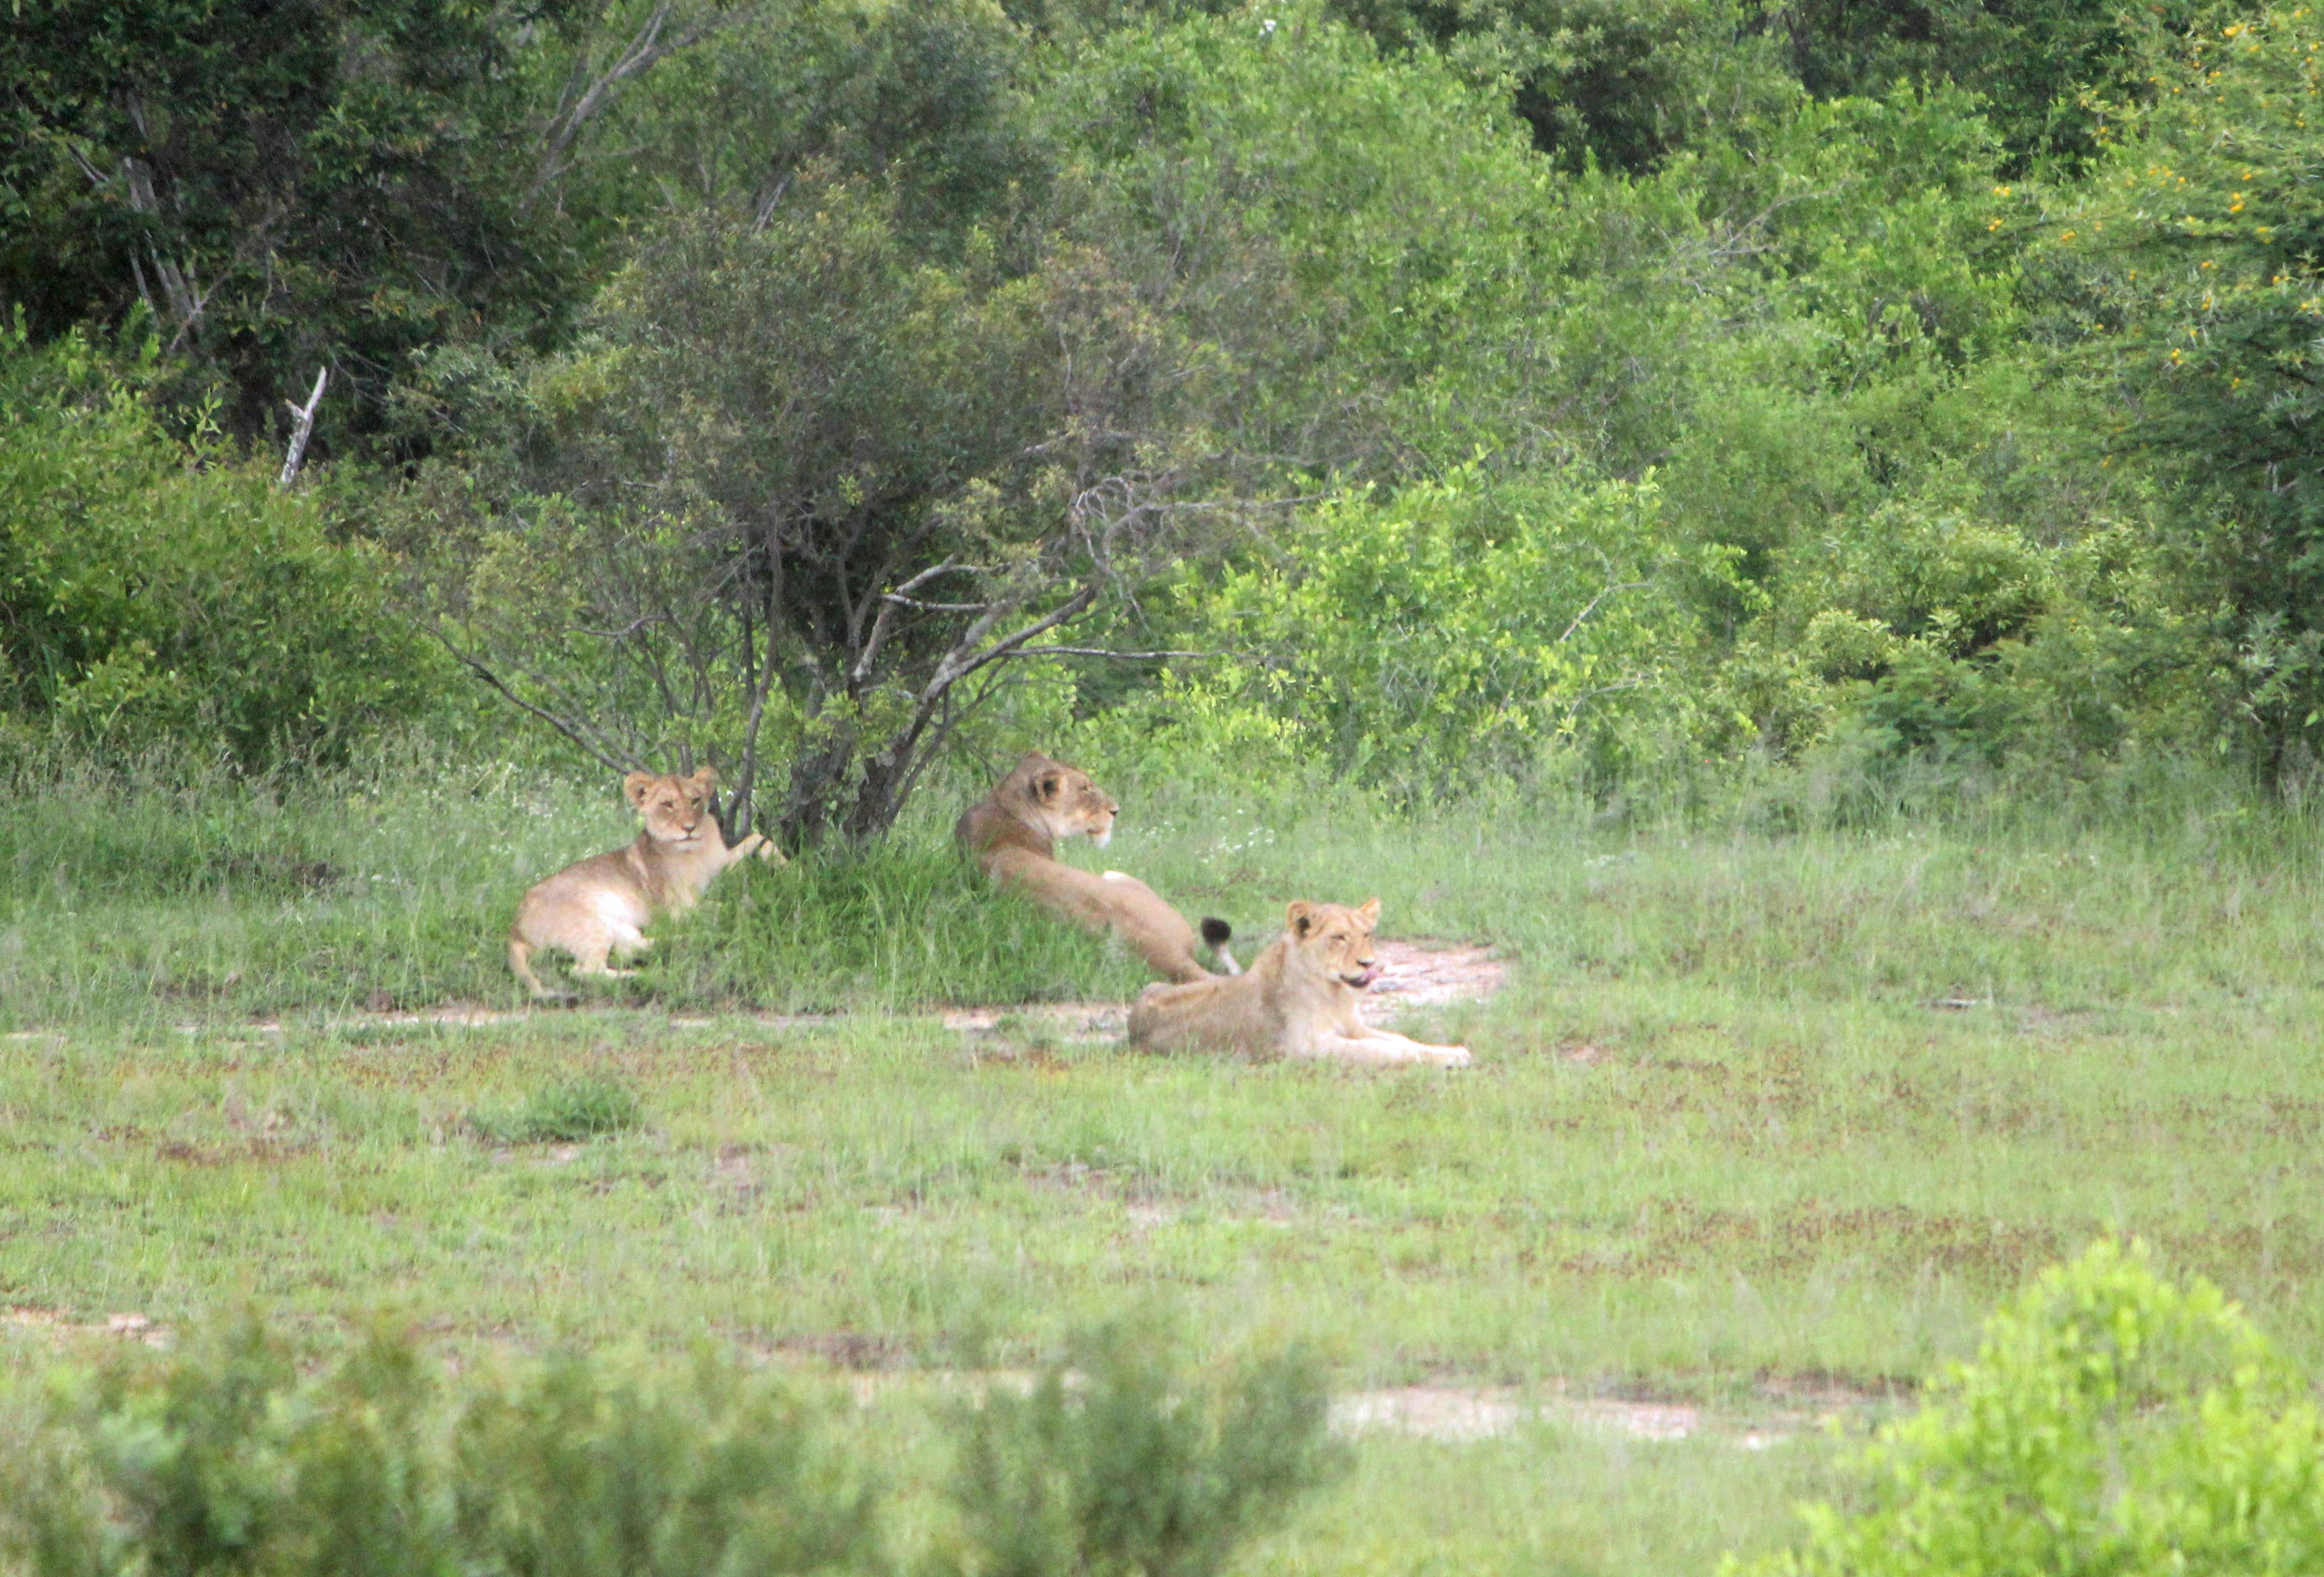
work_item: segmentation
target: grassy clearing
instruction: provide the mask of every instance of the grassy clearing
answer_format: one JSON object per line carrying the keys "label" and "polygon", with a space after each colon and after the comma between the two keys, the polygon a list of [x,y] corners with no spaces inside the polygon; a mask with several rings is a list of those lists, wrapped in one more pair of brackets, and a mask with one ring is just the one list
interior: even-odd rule
{"label": "grassy clearing", "polygon": [[[14,1032],[0,1057],[0,1300],[90,1320],[129,1310],[169,1324],[253,1296],[327,1340],[352,1315],[397,1306],[455,1347],[633,1339],[668,1349],[706,1336],[807,1370],[881,1369],[905,1377],[864,1427],[911,1433],[918,1374],[1027,1361],[1074,1327],[1157,1304],[1219,1345],[1260,1332],[1319,1338],[1348,1387],[1434,1381],[1612,1388],[1747,1411],[1770,1378],[1888,1389],[1963,1349],[1992,1301],[2103,1230],[2144,1233],[2172,1268],[2216,1277],[2304,1365],[2323,1369],[2318,824],[2307,816],[2187,798],[2139,815],[1888,819],[1853,832],[1633,831],[1561,815],[1374,816],[1327,798],[1303,812],[1221,800],[1130,819],[1103,859],[1256,936],[1287,898],[1383,896],[1390,934],[1495,941],[1517,964],[1499,1000],[1425,1016],[1419,1028],[1479,1050],[1470,1074],[1401,1075],[1142,1058],[1016,1024],[977,1044],[902,1010],[936,1001],[1127,996],[1137,974],[1104,948],[980,892],[952,864],[934,814],[875,864],[737,872],[622,1001],[476,1028],[375,1022],[343,1011],[370,1001],[503,1001],[499,929],[525,880],[622,835],[609,796],[445,779],[324,801],[47,805],[0,832],[0,1005]],[[1786,1497],[1821,1482],[1823,1445],[1652,1444],[1545,1425],[1479,1445],[1366,1437],[1355,1477],[1253,1554],[1251,1570],[1517,1569],[1701,1571],[1719,1548],[1776,1537]],[[830,1024],[768,1024],[737,1006],[860,1008]],[[48,1338],[17,1331],[20,1364]]]}

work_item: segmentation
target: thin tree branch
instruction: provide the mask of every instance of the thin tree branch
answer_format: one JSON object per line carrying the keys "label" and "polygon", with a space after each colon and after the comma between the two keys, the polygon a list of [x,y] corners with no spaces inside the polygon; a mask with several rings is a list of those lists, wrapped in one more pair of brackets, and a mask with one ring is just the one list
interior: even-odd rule
{"label": "thin tree branch", "polygon": [[646,71],[660,60],[690,47],[750,13],[742,9],[709,18],[666,40],[661,36],[672,12],[674,0],[658,0],[647,20],[615,61],[576,96],[572,89],[581,80],[577,74],[547,131],[536,174],[525,199],[530,204],[573,165],[567,155],[586,124],[610,106],[624,83]]}
{"label": "thin tree branch", "polygon": [[1609,585],[1600,589],[1577,614],[1557,639],[1556,644],[1561,645],[1576,632],[1585,620],[1606,597],[1626,590],[1641,588],[1646,583],[1637,582]]}
{"label": "thin tree branch", "polygon": [[635,769],[635,762],[626,763],[607,753],[582,727],[534,704],[516,693],[485,662],[460,650],[438,631],[438,638],[457,661],[485,684],[520,709],[548,724],[610,770],[620,774]]}
{"label": "thin tree branch", "polygon": [[1123,650],[1111,649],[1057,646],[1027,646],[1019,648],[1013,655],[1019,657],[1053,656],[1057,657],[1077,657],[1120,660],[1186,659],[1218,659],[1227,656],[1224,652],[1179,650]]}

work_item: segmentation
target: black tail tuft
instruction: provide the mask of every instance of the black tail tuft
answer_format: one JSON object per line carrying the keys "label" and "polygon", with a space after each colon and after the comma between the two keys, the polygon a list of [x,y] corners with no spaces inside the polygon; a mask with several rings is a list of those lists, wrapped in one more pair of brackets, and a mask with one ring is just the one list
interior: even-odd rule
{"label": "black tail tuft", "polygon": [[1222,946],[1232,939],[1231,926],[1220,918],[1205,917],[1200,922],[1200,934],[1204,945],[1214,949]]}

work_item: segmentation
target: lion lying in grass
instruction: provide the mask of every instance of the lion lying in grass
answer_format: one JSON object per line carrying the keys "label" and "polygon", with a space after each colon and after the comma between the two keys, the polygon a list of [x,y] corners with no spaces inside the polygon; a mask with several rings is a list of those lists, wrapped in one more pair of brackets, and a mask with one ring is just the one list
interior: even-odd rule
{"label": "lion lying in grass", "polygon": [[[1216,978],[1196,960],[1197,935],[1182,916],[1142,881],[1116,871],[1094,876],[1054,858],[1056,840],[1085,834],[1102,849],[1109,842],[1118,806],[1081,770],[1036,752],[1028,754],[984,800],[968,809],[955,824],[954,837],[986,875],[1096,933],[1110,929],[1167,981],[1200,982]],[[1201,940],[1230,976],[1239,968],[1225,948],[1232,931],[1224,921],[1206,918],[1202,921]]]}
{"label": "lion lying in grass", "polygon": [[719,872],[754,853],[761,860],[785,862],[779,850],[756,832],[730,848],[708,804],[719,779],[706,765],[687,778],[633,771],[623,779],[624,793],[645,820],[639,837],[626,847],[578,862],[530,888],[520,903],[508,945],[509,965],[536,1000],[556,1000],[559,995],[544,985],[529,964],[533,951],[558,949],[572,955],[574,974],[611,978],[636,973],[609,966],[613,954],[634,954],[651,945],[642,928],[658,914],[690,909]]}
{"label": "lion lying in grass", "polygon": [[1129,1043],[1146,1051],[1209,1050],[1302,1060],[1329,1059],[1371,1065],[1424,1063],[1444,1066],[1467,1066],[1473,1058],[1466,1047],[1425,1044],[1364,1023],[1357,1011],[1357,995],[1378,978],[1372,939],[1380,907],[1375,898],[1358,907],[1296,901],[1288,905],[1286,931],[1236,978],[1147,987],[1131,1009]]}

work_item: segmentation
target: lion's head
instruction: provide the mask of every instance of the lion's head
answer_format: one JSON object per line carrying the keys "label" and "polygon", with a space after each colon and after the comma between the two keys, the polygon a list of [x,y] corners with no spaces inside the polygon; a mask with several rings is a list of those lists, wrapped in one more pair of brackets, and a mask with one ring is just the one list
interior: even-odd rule
{"label": "lion's head", "polygon": [[1101,849],[1109,844],[1118,807],[1083,770],[1036,752],[1027,754],[1000,788],[997,798],[1024,821],[1045,831],[1054,840],[1086,834]]}
{"label": "lion's head", "polygon": [[719,780],[715,770],[706,765],[689,776],[660,776],[645,772],[632,772],[623,780],[624,792],[633,807],[643,816],[647,835],[657,842],[690,845],[697,841],[710,815],[710,800]]}
{"label": "lion's head", "polygon": [[1291,955],[1304,969],[1361,991],[1379,978],[1373,939],[1379,911],[1379,901],[1374,897],[1353,908],[1333,903],[1291,902],[1286,912],[1288,939]]}

